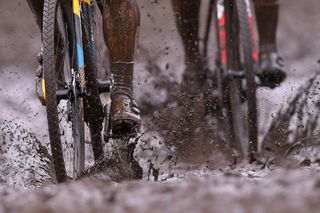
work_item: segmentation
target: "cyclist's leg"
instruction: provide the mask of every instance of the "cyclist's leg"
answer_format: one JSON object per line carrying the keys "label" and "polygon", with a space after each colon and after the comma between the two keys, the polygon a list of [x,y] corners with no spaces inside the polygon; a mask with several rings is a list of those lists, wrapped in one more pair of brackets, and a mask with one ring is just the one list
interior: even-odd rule
{"label": "cyclist's leg", "polygon": [[185,53],[185,60],[187,68],[184,74],[184,80],[188,82],[193,80],[194,81],[198,81],[202,85],[201,81],[204,76],[201,72],[203,71],[201,67],[202,63],[200,55],[199,46],[199,13],[201,0],[171,0],[176,20],[177,28],[182,40]]}
{"label": "cyclist's leg", "polygon": [[103,13],[103,27],[105,38],[110,54],[112,62],[112,70],[114,81],[111,94],[112,102],[111,111],[112,117],[111,126],[112,124],[113,133],[120,133],[130,131],[134,129],[140,124],[140,113],[137,105],[133,99],[133,89],[132,85],[134,64],[134,54],[138,30],[140,23],[140,12],[135,0],[108,0]]}
{"label": "cyclist's leg", "polygon": [[258,27],[260,39],[260,61],[261,71],[262,71],[259,75],[262,85],[272,87],[274,87],[279,84],[285,79],[286,75],[282,69],[281,57],[278,56],[276,38],[277,29],[278,23],[279,9],[279,5],[278,0],[254,0]]}

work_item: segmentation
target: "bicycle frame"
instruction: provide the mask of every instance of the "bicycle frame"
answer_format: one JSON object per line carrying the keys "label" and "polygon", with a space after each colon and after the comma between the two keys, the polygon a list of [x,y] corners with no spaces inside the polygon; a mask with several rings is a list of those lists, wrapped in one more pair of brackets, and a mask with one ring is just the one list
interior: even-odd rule
{"label": "bicycle frame", "polygon": [[[226,7],[218,0],[216,0],[215,4],[218,4],[218,8],[216,12],[215,19],[216,24],[215,25],[217,28],[217,32],[219,32],[217,39],[218,53],[216,57],[217,63],[220,66],[226,66],[227,61],[226,32],[226,13],[225,11]],[[245,0],[248,6],[248,13],[249,15],[248,20],[250,27],[252,31],[251,38],[253,42],[253,52],[252,56],[255,62],[258,63],[259,59],[258,40],[257,42],[258,37],[257,32],[253,29],[257,29],[254,25],[253,17],[254,15],[250,7],[251,4],[249,0]],[[225,0],[224,1],[221,2],[225,2]]]}
{"label": "bicycle frame", "polygon": [[[65,166],[62,140],[61,136],[64,136],[65,129],[67,129],[68,138],[64,138],[65,143],[72,142],[72,146],[74,153],[73,158],[73,177],[77,177],[85,170],[85,132],[90,131],[90,140],[94,142],[92,145],[95,159],[103,154],[102,139],[101,131],[104,113],[103,108],[99,94],[106,92],[110,94],[110,82],[99,83],[97,77],[98,66],[95,60],[97,55],[95,49],[94,37],[95,9],[94,0],[44,0],[44,9],[42,38],[43,40],[43,72],[42,87],[46,99],[47,117],[50,142],[58,182],[62,182],[67,179],[67,175]],[[102,10],[102,1],[98,9]],[[67,125],[60,125],[61,122],[69,124]],[[94,116],[98,114],[98,120]],[[72,138],[68,136],[72,132]]]}
{"label": "bicycle frame", "polygon": [[[72,6],[74,21],[75,32],[76,42],[75,40],[76,48],[76,67],[75,65],[76,71],[76,76],[79,84],[80,94],[84,96],[86,84],[85,79],[85,65],[84,50],[83,45],[82,22],[81,20],[83,19],[82,14],[83,10],[88,9],[90,9],[91,6],[95,4],[95,0],[72,0]],[[103,6],[104,4],[102,0],[96,0],[97,4],[101,13],[103,12]],[[105,85],[99,85],[104,92],[106,90]]]}

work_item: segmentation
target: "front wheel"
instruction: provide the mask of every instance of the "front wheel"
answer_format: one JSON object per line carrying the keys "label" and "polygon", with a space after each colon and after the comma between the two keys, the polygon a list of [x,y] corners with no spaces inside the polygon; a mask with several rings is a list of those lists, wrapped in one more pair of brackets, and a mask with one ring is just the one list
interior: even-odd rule
{"label": "front wheel", "polygon": [[[44,0],[43,25],[43,31],[42,35],[43,43],[43,83],[46,103],[48,128],[50,143],[57,182],[63,182],[67,180],[67,171],[75,178],[84,170],[84,129],[83,106],[82,98],[78,95],[78,91],[75,80],[75,39],[71,3],[67,1],[55,0]],[[64,158],[67,163],[67,170],[65,163]]]}

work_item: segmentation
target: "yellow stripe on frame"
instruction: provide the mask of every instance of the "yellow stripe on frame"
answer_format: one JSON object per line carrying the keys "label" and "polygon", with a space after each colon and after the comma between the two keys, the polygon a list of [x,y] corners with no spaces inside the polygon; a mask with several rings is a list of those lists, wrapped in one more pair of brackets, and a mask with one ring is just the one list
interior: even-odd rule
{"label": "yellow stripe on frame", "polygon": [[79,0],[73,0],[73,13],[80,17],[80,5]]}

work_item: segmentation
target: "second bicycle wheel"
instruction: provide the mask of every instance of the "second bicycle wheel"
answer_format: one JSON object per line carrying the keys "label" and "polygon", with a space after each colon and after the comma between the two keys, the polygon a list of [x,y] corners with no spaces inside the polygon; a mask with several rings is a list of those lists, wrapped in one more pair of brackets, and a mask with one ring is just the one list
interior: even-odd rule
{"label": "second bicycle wheel", "polygon": [[[49,136],[55,171],[57,182],[62,182],[67,180],[67,172],[75,178],[84,170],[84,130],[83,107],[82,99],[78,94],[78,90],[76,86],[75,71],[75,36],[71,6],[71,2],[59,0],[44,0],[43,25],[43,31],[42,35],[43,43],[43,88],[46,100],[47,116]],[[68,162],[66,170],[64,159]]]}
{"label": "second bicycle wheel", "polygon": [[256,72],[256,67],[258,59],[258,56],[256,48],[257,40],[256,42],[255,17],[253,13],[252,14],[253,9],[252,5],[251,0],[236,0],[238,18],[239,22],[239,38],[241,46],[239,50],[243,53],[240,58],[242,62],[243,68],[245,72],[245,86],[247,106],[247,115],[248,149],[248,153],[249,161],[251,162],[255,160],[255,157],[258,150],[258,138],[257,101],[256,93],[257,87],[255,80]]}
{"label": "second bicycle wheel", "polygon": [[[249,160],[252,161],[257,150],[257,131],[258,133],[257,120],[256,93],[255,72],[255,57],[256,57],[254,49],[256,41],[253,40],[254,31],[254,17],[249,15],[251,9],[249,0],[237,0],[233,1],[229,0],[225,0],[224,3],[225,24],[226,34],[225,40],[226,60],[226,66],[224,76],[228,77],[222,81],[221,90],[223,93],[222,106],[225,110],[225,118],[230,126],[230,135],[229,139],[234,148],[238,150],[241,155],[248,150],[249,156]],[[248,149],[245,147],[248,143]]]}

